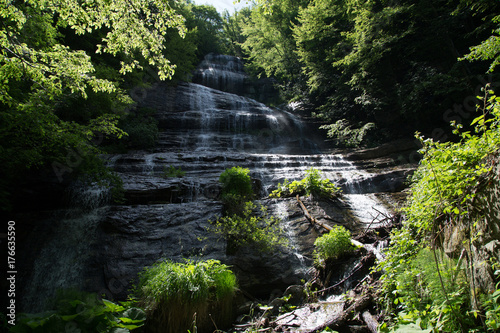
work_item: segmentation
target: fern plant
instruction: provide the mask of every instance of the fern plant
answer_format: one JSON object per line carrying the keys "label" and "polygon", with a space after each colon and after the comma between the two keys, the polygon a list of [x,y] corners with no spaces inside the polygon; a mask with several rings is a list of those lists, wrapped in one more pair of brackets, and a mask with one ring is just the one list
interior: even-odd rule
{"label": "fern plant", "polygon": [[55,309],[50,311],[38,314],[21,314],[18,318],[16,325],[11,328],[10,332],[16,333],[39,332],[66,332],[68,331],[86,333],[101,332],[129,332],[143,326],[146,319],[146,314],[142,309],[132,305],[132,302],[115,303],[105,299],[98,298],[97,295],[76,291],[59,291],[55,303]]}
{"label": "fern plant", "polygon": [[232,319],[232,301],[237,285],[236,277],[228,267],[216,260],[198,261],[188,261],[177,263],[167,260],[158,262],[142,271],[139,276],[139,283],[135,289],[135,293],[146,310],[149,319],[146,326],[161,328],[162,332],[185,332],[191,327],[194,315],[196,315],[196,326],[202,330],[213,327],[212,319],[220,326],[228,325]]}

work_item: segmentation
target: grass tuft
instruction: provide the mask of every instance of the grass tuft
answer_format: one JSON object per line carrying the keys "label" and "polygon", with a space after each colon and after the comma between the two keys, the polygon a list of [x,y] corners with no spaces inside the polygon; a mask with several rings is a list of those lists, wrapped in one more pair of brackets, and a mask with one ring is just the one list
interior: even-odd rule
{"label": "grass tuft", "polygon": [[196,318],[196,327],[199,332],[214,330],[212,320],[219,326],[228,325],[232,319],[232,299],[237,286],[236,277],[228,267],[216,260],[199,261],[197,262],[189,260],[183,263],[175,263],[166,259],[145,269],[139,276],[139,282],[136,292],[140,298],[148,314],[148,321],[147,325],[152,331],[165,332],[185,332],[193,327],[193,318]]}

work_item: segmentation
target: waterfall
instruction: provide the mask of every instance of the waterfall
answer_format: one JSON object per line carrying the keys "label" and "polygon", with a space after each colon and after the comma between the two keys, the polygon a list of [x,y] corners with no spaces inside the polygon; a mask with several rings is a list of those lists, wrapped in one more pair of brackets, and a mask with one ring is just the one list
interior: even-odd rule
{"label": "waterfall", "polygon": [[[140,106],[155,109],[160,131],[158,144],[154,151],[137,151],[107,157],[107,164],[122,178],[125,191],[125,203],[121,205],[109,205],[108,194],[95,188],[82,189],[74,198],[89,209],[77,216],[54,217],[49,223],[51,228],[42,250],[37,255],[32,274],[26,278],[25,297],[26,309],[42,309],[41,299],[49,299],[58,288],[76,287],[95,292],[107,289],[112,297],[125,298],[130,283],[144,267],[164,257],[176,260],[186,257],[202,257],[219,259],[239,269],[244,279],[240,284],[264,292],[299,282],[311,266],[312,243],[318,234],[300,211],[289,212],[291,206],[298,209],[293,201],[267,200],[273,211],[280,217],[291,244],[291,250],[273,254],[262,263],[251,261],[241,264],[226,255],[223,243],[214,235],[207,233],[209,222],[222,214],[222,207],[218,199],[220,188],[218,178],[225,169],[237,166],[248,168],[262,201],[281,182],[303,179],[309,168],[319,169],[325,177],[343,188],[345,206],[352,211],[345,219],[354,220],[360,230],[377,226],[377,215],[388,212],[374,194],[375,184],[367,194],[366,187],[370,174],[357,168],[339,154],[324,154],[318,148],[318,143],[309,135],[314,130],[298,117],[287,111],[269,107],[247,96],[248,78],[238,57],[208,55],[195,72],[192,83],[181,83],[174,87],[160,84],[148,91]],[[183,175],[169,177],[160,172],[171,167],[182,170]],[[257,264],[270,264],[256,271],[249,270]],[[112,281],[120,281],[122,288],[111,288]]]}
{"label": "waterfall", "polygon": [[23,287],[23,296],[20,300],[23,311],[38,312],[50,304],[58,289],[74,288],[80,290],[87,289],[89,265],[96,253],[93,247],[95,243],[97,228],[108,208],[102,206],[109,200],[109,191],[105,188],[94,185],[88,186],[82,186],[72,189],[71,202],[72,209],[66,211],[62,210],[54,212],[50,218],[38,222],[36,226],[30,232],[29,237],[35,239],[44,238],[45,243],[40,252],[30,254],[35,257],[34,264],[30,272],[30,278]]}
{"label": "waterfall", "polygon": [[288,243],[289,251],[297,258],[299,265],[295,270],[298,275],[301,274],[305,275],[309,268],[306,262],[305,256],[301,253],[297,238],[298,238],[294,227],[295,221],[289,217],[287,204],[283,202],[276,202],[275,200],[274,204],[276,205],[274,213],[281,221],[285,232],[289,240],[289,245]]}

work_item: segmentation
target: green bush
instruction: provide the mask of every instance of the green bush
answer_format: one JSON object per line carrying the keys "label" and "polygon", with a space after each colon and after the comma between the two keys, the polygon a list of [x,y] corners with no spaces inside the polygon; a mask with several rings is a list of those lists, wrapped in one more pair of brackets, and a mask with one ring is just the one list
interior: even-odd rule
{"label": "green bush", "polygon": [[257,206],[251,202],[246,202],[243,211],[239,214],[234,214],[231,216],[224,216],[214,221],[210,221],[211,225],[210,231],[220,235],[227,240],[227,250],[228,254],[232,254],[238,247],[251,244],[255,245],[258,250],[263,251],[270,251],[279,247],[288,245],[288,241],[279,223],[279,219],[273,216],[268,215],[267,210],[264,206],[260,206],[260,215],[253,214]]}
{"label": "green bush", "polygon": [[[461,261],[448,258],[442,251],[425,248],[417,253],[415,257],[408,261],[403,261],[400,271],[394,282],[395,288],[392,294],[392,303],[402,312],[394,320],[392,327],[384,326],[384,331],[396,330],[417,322],[420,329],[435,329],[441,332],[459,332],[462,325],[469,328],[474,326],[474,317],[466,315],[470,306],[469,289],[464,266]],[[436,258],[432,252],[436,251]]]}
{"label": "green bush", "polygon": [[249,169],[243,168],[238,166],[227,169],[220,175],[219,180],[222,185],[222,194],[233,194],[241,196],[250,200],[253,196],[253,192],[251,180],[249,173]]}
{"label": "green bush", "polygon": [[244,209],[245,202],[251,200],[254,196],[251,179],[248,169],[237,166],[226,170],[220,175],[219,180],[222,185],[221,194],[221,198],[224,204],[227,215],[237,214],[243,211]]}
{"label": "green bush", "polygon": [[163,178],[170,178],[175,177],[180,178],[184,177],[185,173],[180,167],[178,168],[173,167],[175,166],[171,166],[167,167],[169,168],[165,167],[162,175]]}
{"label": "green bush", "polygon": [[[438,142],[418,136],[423,145],[421,152],[423,156],[418,168],[412,177],[411,192],[403,211],[406,217],[402,228],[393,232],[391,236],[391,245],[386,252],[386,259],[378,265],[382,273],[381,280],[380,299],[387,313],[393,313],[392,323],[396,327],[401,324],[417,324],[422,328],[448,332],[469,331],[484,331],[495,328],[496,319],[488,320],[488,309],[492,319],[496,314],[496,304],[490,299],[486,299],[482,309],[476,309],[470,299],[474,297],[478,290],[467,286],[451,276],[461,274],[446,256],[429,256],[424,244],[435,244],[437,253],[441,253],[439,244],[445,229],[465,230],[463,236],[464,249],[470,250],[469,246],[481,236],[478,222],[483,220],[481,205],[483,191],[496,177],[491,167],[490,156],[497,156],[500,145],[500,98],[494,96],[492,91],[487,91],[481,108],[482,114],[471,122],[474,132],[461,130],[462,125],[453,123],[454,132],[460,140],[456,142]],[[437,276],[437,270],[431,271],[430,267],[423,267],[427,260],[429,265],[439,266],[441,277]],[[480,324],[477,318],[486,318],[484,325]],[[469,262],[470,271],[474,271],[473,263]],[[413,274],[418,274],[418,279],[410,278]]]}
{"label": "green bush", "polygon": [[211,260],[195,262],[175,263],[165,259],[143,270],[139,276],[139,282],[135,292],[144,306],[148,315],[147,327],[153,331],[164,332],[185,332],[192,327],[194,315],[196,319],[196,326],[199,331],[213,330],[212,319],[219,327],[227,325],[232,321],[232,301],[237,285],[236,278],[229,268],[216,260]]}
{"label": "green bush", "polygon": [[354,247],[351,242],[351,235],[349,231],[342,226],[335,225],[332,230],[316,239],[315,244],[314,242],[315,248],[314,254],[317,262],[321,263],[328,259],[334,259],[342,257],[344,255],[353,251]]}
{"label": "green bush", "polygon": [[127,332],[143,326],[146,317],[145,313],[142,309],[131,306],[131,302],[124,302],[120,305],[104,299],[99,299],[95,294],[73,291],[62,291],[57,297],[55,304],[55,310],[46,312],[39,314],[19,314],[17,324],[11,328],[10,332],[18,333],[35,332],[68,332],[70,328],[72,332],[92,333],[97,332]]}
{"label": "green bush", "polygon": [[297,195],[316,195],[329,198],[337,196],[341,193],[341,189],[334,184],[328,179],[323,179],[320,170],[313,168],[311,168],[306,171],[306,177],[299,181],[294,181],[290,183],[287,179],[282,183],[278,184],[278,188],[269,195],[276,198]]}

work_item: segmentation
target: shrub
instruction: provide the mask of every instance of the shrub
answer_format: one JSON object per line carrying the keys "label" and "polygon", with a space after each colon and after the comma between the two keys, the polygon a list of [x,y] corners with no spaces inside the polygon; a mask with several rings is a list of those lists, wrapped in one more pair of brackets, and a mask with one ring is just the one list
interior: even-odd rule
{"label": "shrub", "polygon": [[[424,248],[417,253],[410,261],[403,261],[399,274],[395,278],[395,288],[392,294],[392,303],[403,313],[396,317],[393,325],[390,329],[402,329],[408,325],[418,323],[418,329],[436,329],[441,332],[456,332],[461,331],[460,327],[474,327],[474,317],[466,315],[470,306],[469,287],[461,260],[456,260],[449,258],[441,251]],[[385,325],[384,331],[390,330]]]}
{"label": "shrub", "polygon": [[248,199],[252,198],[253,194],[251,179],[249,175],[249,169],[243,168],[238,166],[230,169],[227,169],[220,175],[219,180],[222,184],[222,191],[223,195],[228,194],[233,194],[238,195],[244,197]]}
{"label": "shrub", "polygon": [[243,211],[245,202],[252,199],[254,195],[252,187],[252,184],[248,169],[237,166],[230,169],[227,169],[220,175],[219,180],[222,185],[221,198],[224,204],[227,214],[237,214]]}
{"label": "shrub", "polygon": [[170,178],[175,177],[180,178],[184,177],[185,173],[180,167],[178,168],[173,167],[175,166],[171,166],[167,167],[169,168],[165,167],[162,175],[163,178]]}
{"label": "shrub", "polygon": [[145,308],[148,315],[147,325],[149,329],[159,332],[185,332],[192,327],[194,315],[198,331],[213,331],[213,325],[212,320],[219,326],[229,325],[232,319],[232,299],[237,285],[235,276],[228,267],[216,260],[198,261],[200,262],[187,261],[183,263],[175,263],[165,259],[145,269],[140,273],[138,286],[135,291]]}
{"label": "shrub", "polygon": [[100,299],[94,294],[75,291],[60,291],[55,303],[55,310],[46,312],[41,314],[21,314],[18,318],[16,325],[12,327],[10,331],[15,333],[34,332],[67,332],[71,330],[73,332],[91,333],[96,332],[128,332],[142,326],[146,317],[145,313],[142,309],[131,306],[131,302],[124,302],[120,305],[104,299]]}
{"label": "shrub", "polygon": [[[494,96],[492,91],[486,91],[481,109],[482,115],[474,119],[471,124],[475,133],[462,130],[462,124],[451,123],[460,142],[437,142],[431,139],[425,139],[417,134],[423,145],[421,152],[423,156],[418,168],[412,176],[411,192],[403,211],[407,215],[402,228],[393,232],[390,246],[386,252],[386,258],[378,267],[382,273],[380,294],[387,313],[393,313],[396,325],[403,323],[403,319],[414,324],[418,322],[420,327],[442,331],[474,331],[478,326],[480,331],[486,331],[485,326],[479,327],[477,318],[486,318],[485,325],[493,329],[495,324],[488,319],[488,306],[495,305],[488,300],[478,310],[469,299],[476,296],[478,289],[460,284],[456,279],[447,277],[459,274],[455,265],[449,265],[450,259],[445,256],[426,257],[430,264],[440,267],[441,277],[438,284],[430,269],[423,269],[424,244],[432,244],[439,254],[445,228],[451,229],[465,230],[462,241],[466,250],[471,251],[471,243],[481,243],[481,231],[479,227],[484,219],[481,205],[483,190],[497,177],[492,170],[491,156],[497,156],[500,145],[500,98]],[[419,274],[419,279],[415,281],[410,280],[411,272]],[[474,262],[469,261],[469,272],[475,271]],[[420,304],[425,304],[426,309],[422,309]],[[472,273],[469,280],[474,281]],[[470,251],[465,257],[471,257]],[[485,258],[486,265],[490,258]]]}
{"label": "shrub", "polygon": [[254,211],[257,207],[253,202],[246,202],[243,211],[239,214],[234,214],[231,216],[226,216],[219,218],[215,221],[209,221],[212,225],[210,231],[218,234],[227,240],[227,250],[228,254],[232,254],[238,247],[251,244],[255,245],[258,250],[263,251],[269,251],[280,246],[285,246],[289,243],[279,224],[280,220],[273,216],[268,215],[266,207],[260,205],[260,215],[255,215]]}
{"label": "shrub", "polygon": [[335,259],[340,257],[352,251],[354,248],[351,242],[351,235],[349,231],[342,226],[334,226],[332,230],[316,239],[315,244],[315,252],[314,250],[315,257],[318,263],[320,263],[328,259]]}
{"label": "shrub", "polygon": [[278,188],[271,193],[269,197],[277,197],[275,198],[297,195],[316,195],[324,197],[335,197],[341,193],[341,189],[334,184],[328,179],[323,179],[320,170],[313,168],[311,168],[306,171],[306,177],[299,181],[294,181],[290,183],[287,179],[282,183],[278,184]]}

